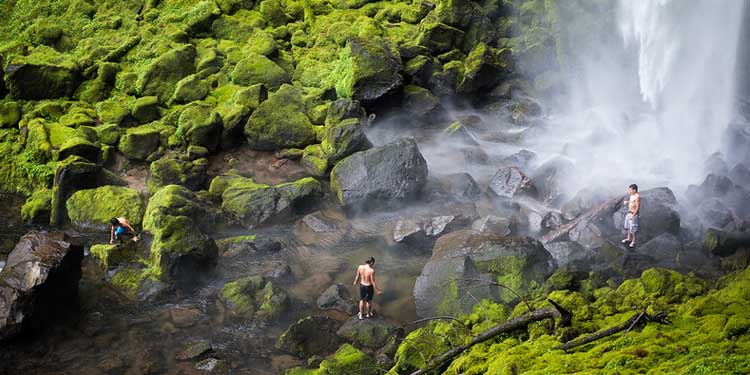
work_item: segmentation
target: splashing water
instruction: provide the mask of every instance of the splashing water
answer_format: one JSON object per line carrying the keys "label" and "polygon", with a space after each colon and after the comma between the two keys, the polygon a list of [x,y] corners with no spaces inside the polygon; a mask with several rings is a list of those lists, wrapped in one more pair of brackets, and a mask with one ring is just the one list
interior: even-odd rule
{"label": "splashing water", "polygon": [[634,181],[646,186],[668,185],[673,188],[699,182],[705,174],[703,167],[708,156],[721,149],[723,136],[734,115],[735,78],[744,2],[733,0],[649,0],[637,1],[621,0],[610,4],[614,15],[604,29],[608,35],[594,35],[597,31],[576,34],[565,28],[576,27],[578,14],[561,12],[560,24],[570,40],[567,53],[573,58],[567,72],[570,91],[566,109],[552,112],[545,131],[528,138],[527,145],[546,159],[562,156],[572,160],[578,171],[563,181],[571,194],[584,187],[593,185],[621,189]]}

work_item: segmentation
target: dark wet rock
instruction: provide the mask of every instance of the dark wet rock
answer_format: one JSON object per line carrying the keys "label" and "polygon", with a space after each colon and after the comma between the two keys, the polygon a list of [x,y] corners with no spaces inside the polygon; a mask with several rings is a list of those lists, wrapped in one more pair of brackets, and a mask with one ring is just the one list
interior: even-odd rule
{"label": "dark wet rock", "polygon": [[204,340],[200,340],[191,343],[183,350],[176,356],[176,359],[182,361],[191,360],[195,360],[213,351],[212,344],[208,341]]}
{"label": "dark wet rock", "polygon": [[35,100],[57,98],[67,96],[71,96],[82,80],[79,67],[69,56],[62,54],[47,46],[39,46],[34,49],[32,53],[26,56],[18,54],[3,67],[5,75],[5,83],[11,95],[15,98],[20,99]]}
{"label": "dark wet rock", "polygon": [[298,222],[295,228],[295,234],[302,243],[309,245],[320,245],[329,246],[333,245],[342,239],[345,234],[350,230],[351,225],[343,212],[335,209],[327,209],[322,211],[317,211],[307,215]]}
{"label": "dark wet rock", "polygon": [[[679,234],[681,221],[676,198],[670,189],[663,187],[639,192],[641,199],[639,214],[638,240],[642,241],[651,239],[663,233]],[[622,202],[618,202],[620,207],[617,212],[613,215],[615,227],[624,232],[623,225],[625,216],[627,211]]]}
{"label": "dark wet rock", "polygon": [[277,319],[287,309],[289,302],[289,298],[286,292],[276,286],[270,281],[261,276],[247,276],[225,284],[219,295],[220,299],[229,310],[235,315],[247,318],[253,318],[263,320],[270,320]]}
{"label": "dark wet rock", "polygon": [[317,206],[323,195],[321,184],[310,176],[290,183],[285,183],[271,186],[263,184],[258,184],[247,178],[238,178],[231,180],[221,194],[222,198],[222,209],[230,214],[244,226],[248,228],[269,224],[279,221],[287,220],[295,215],[308,212]]}
{"label": "dark wet rock", "polygon": [[487,90],[491,89],[498,84],[509,67],[507,62],[501,60],[490,47],[483,43],[480,43],[469,52],[464,62],[465,68],[463,79],[457,88],[458,92],[464,94],[478,93],[481,90]]}
{"label": "dark wet rock", "polygon": [[683,245],[679,238],[672,234],[668,233],[664,233],[636,247],[636,252],[653,258],[663,266],[675,265],[676,259],[683,249]]}
{"label": "dark wet rock", "polygon": [[546,244],[544,246],[546,250],[550,253],[560,267],[570,264],[575,264],[584,261],[590,261],[597,255],[597,251],[593,249],[588,249],[576,242],[570,241],[565,241],[561,242],[557,242]]}
{"label": "dark wet rock", "polygon": [[509,199],[524,196],[536,197],[538,193],[536,188],[529,177],[524,174],[518,167],[505,167],[498,170],[491,179],[487,190],[490,195],[496,197]]}
{"label": "dark wet rock", "polygon": [[438,198],[446,198],[454,200],[463,200],[467,199],[471,200],[476,199],[481,195],[481,191],[478,185],[472,176],[468,173],[463,172],[444,175],[433,176],[428,183],[439,191],[433,193],[438,195]]}
{"label": "dark wet rock", "polygon": [[711,197],[723,197],[729,194],[735,187],[733,182],[729,177],[713,174],[709,174],[700,186],[698,186],[697,190],[691,185],[686,194],[690,200],[696,201]]}
{"label": "dark wet rock", "polygon": [[199,362],[195,364],[195,369],[205,372],[221,374],[228,373],[228,365],[225,360],[214,358],[209,358]]}
{"label": "dark wet rock", "polygon": [[340,345],[342,341],[336,333],[342,324],[330,318],[321,316],[313,316],[304,318],[291,325],[279,338],[276,343],[275,347],[280,350],[297,356],[301,358],[306,358],[317,355],[324,355],[329,353]]}
{"label": "dark wet rock", "polygon": [[379,99],[402,85],[403,79],[399,73],[402,67],[400,58],[397,52],[386,39],[376,38],[356,38],[349,38],[347,45],[342,53],[347,59],[341,66],[341,74],[347,79],[339,79],[336,84],[336,90],[340,97],[348,97],[365,102],[372,102]]}
{"label": "dark wet rock", "polygon": [[358,308],[351,296],[348,289],[342,284],[338,283],[333,285],[332,285],[323,292],[317,299],[317,306],[322,310],[330,310],[330,309],[342,311],[351,315],[357,314]]}
{"label": "dark wet rock", "polygon": [[282,246],[280,242],[266,237],[261,237],[254,235],[249,235],[247,236],[240,236],[225,238],[217,241],[217,245],[222,256],[230,257],[245,253],[256,254],[268,254],[275,253],[281,250]]}
{"label": "dark wet rock", "polygon": [[333,125],[338,123],[345,119],[352,118],[356,118],[365,121],[367,117],[365,109],[361,105],[359,101],[345,98],[340,98],[330,103],[327,112],[325,122],[326,125]]}
{"label": "dark wet rock", "polygon": [[583,220],[570,230],[568,234],[569,239],[581,245],[587,249],[593,249],[601,246],[612,233],[609,226],[601,224],[594,220]]}
{"label": "dark wet rock", "polygon": [[382,347],[390,336],[395,332],[396,328],[394,325],[380,318],[365,318],[361,320],[356,315],[347,321],[337,332],[338,336],[350,342],[356,346],[362,347],[373,348],[373,349]]}
{"label": "dark wet rock", "polygon": [[83,257],[83,247],[66,241],[65,235],[60,232],[46,232],[30,231],[22,237],[8,257],[5,265],[0,273],[0,340],[9,339],[41,328],[62,311],[71,307],[71,302],[77,300],[78,292],[78,284],[81,277],[81,264]]}
{"label": "dark wet rock", "polygon": [[161,188],[168,185],[180,185],[194,191],[205,189],[208,184],[208,177],[207,173],[208,167],[208,160],[204,158],[191,161],[186,161],[170,158],[166,158],[151,162],[149,169],[149,175],[147,181],[149,191],[152,195]]}
{"label": "dark wet rock", "polygon": [[191,307],[174,307],[169,309],[169,315],[174,326],[178,328],[188,328],[193,326],[205,318],[205,315],[200,309]]}
{"label": "dark wet rock", "polygon": [[534,185],[538,190],[539,194],[539,198],[548,204],[558,207],[565,198],[562,179],[572,174],[575,169],[575,167],[571,161],[561,158],[557,158],[546,162],[536,169],[532,175],[531,179]]}
{"label": "dark wet rock", "polygon": [[453,122],[441,132],[441,137],[447,142],[459,144],[467,146],[480,147],[476,139],[471,130],[466,127],[460,120],[458,120]]}
{"label": "dark wet rock", "polygon": [[402,218],[396,221],[393,231],[392,240],[398,243],[407,243],[413,245],[417,245],[424,244],[428,241],[433,241],[443,234],[468,227],[477,216],[473,207],[469,209],[457,209],[454,215],[449,215],[419,216]]}
{"label": "dark wet rock", "polygon": [[554,211],[550,211],[542,217],[540,224],[542,233],[545,233],[558,228],[563,224],[562,214],[558,212]]}
{"label": "dark wet rock", "polygon": [[488,215],[473,222],[471,226],[472,230],[484,234],[500,236],[509,236],[517,233],[518,227],[517,219],[515,217],[509,218],[499,217],[491,215]]}
{"label": "dark wet rock", "polygon": [[716,228],[722,228],[731,223],[734,219],[732,212],[721,200],[714,198],[710,198],[702,201],[698,207],[698,213],[703,222],[706,226]]}
{"label": "dark wet rock", "polygon": [[484,286],[476,280],[490,280],[498,282],[523,295],[533,294],[537,292],[536,286],[540,286],[556,268],[555,261],[539,242],[530,238],[503,237],[479,234],[470,230],[465,230],[447,234],[439,238],[434,246],[431,259],[424,267],[421,274],[416,281],[413,293],[418,315],[429,316],[468,312],[476,302],[468,295],[460,291],[464,287],[471,288],[473,296],[478,299],[491,298],[508,304],[518,299],[516,295],[504,289]]}
{"label": "dark wet rock", "polygon": [[530,165],[530,163],[536,159],[536,154],[533,152],[525,149],[519,151],[500,160],[500,164],[509,167],[516,167],[522,170],[527,169]]}
{"label": "dark wet rock", "polygon": [[[574,240],[581,241],[581,244],[588,248],[594,248],[601,245],[604,237],[616,236],[620,236],[620,230],[613,225],[613,217],[622,206],[622,199],[616,198],[598,204],[579,215],[573,220],[555,229],[550,231],[541,238],[542,242],[546,244],[559,241]],[[622,222],[619,223],[620,227],[622,227]]]}
{"label": "dark wet rock", "polygon": [[356,152],[366,150],[371,148],[372,144],[363,131],[363,124],[361,120],[356,118],[348,118],[336,124],[332,124],[326,127],[321,144],[322,150],[327,157],[328,162],[332,165],[336,163],[340,160]]}
{"label": "dark wet rock", "polygon": [[331,188],[336,195],[340,204],[349,207],[369,207],[377,204],[390,203],[416,197],[425,186],[428,172],[426,162],[419,150],[414,139],[408,138],[395,141],[387,145],[356,153],[340,161],[333,169],[331,173]]}
{"label": "dark wet rock", "polygon": [[422,87],[414,85],[409,85],[404,88],[403,109],[411,115],[411,116],[419,118],[429,118],[433,116],[437,116],[443,109],[439,99],[428,90]]}
{"label": "dark wet rock", "polygon": [[273,281],[292,279],[294,275],[290,265],[285,262],[273,262],[266,265],[264,268],[263,276],[268,279],[270,279]]}

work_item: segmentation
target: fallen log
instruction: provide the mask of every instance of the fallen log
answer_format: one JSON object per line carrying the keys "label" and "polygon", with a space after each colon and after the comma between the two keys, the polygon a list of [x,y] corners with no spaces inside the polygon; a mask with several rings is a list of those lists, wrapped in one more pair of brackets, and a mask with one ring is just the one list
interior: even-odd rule
{"label": "fallen log", "polygon": [[572,318],[572,313],[559,305],[553,301],[548,299],[548,301],[555,307],[550,307],[532,311],[503,323],[495,326],[473,337],[469,343],[462,345],[456,347],[429,361],[426,366],[410,374],[411,375],[420,375],[440,366],[475,345],[489,340],[501,334],[513,331],[517,329],[526,327],[531,323],[547,319],[560,318],[560,324],[564,326],[570,325]]}
{"label": "fallen log", "polygon": [[627,329],[628,332],[637,326],[645,324],[649,322],[655,322],[663,324],[669,324],[670,322],[665,313],[659,313],[653,316],[647,314],[645,310],[644,310],[637,314],[636,314],[627,320],[615,326],[602,330],[588,336],[582,338],[569,341],[555,348],[556,349],[561,349],[566,351],[573,348],[587,344],[605,337],[607,337]]}

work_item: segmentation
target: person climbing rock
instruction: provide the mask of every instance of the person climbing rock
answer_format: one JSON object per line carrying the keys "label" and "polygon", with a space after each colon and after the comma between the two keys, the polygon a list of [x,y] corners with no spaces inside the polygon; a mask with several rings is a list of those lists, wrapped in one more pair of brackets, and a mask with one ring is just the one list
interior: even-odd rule
{"label": "person climbing rock", "polygon": [[621,241],[624,244],[629,244],[629,248],[634,248],[636,242],[635,235],[638,229],[640,202],[640,196],[638,192],[638,187],[636,184],[632,184],[628,187],[629,199],[624,200],[623,203],[628,205],[628,212],[625,217],[624,228],[627,233],[627,237]]}
{"label": "person climbing rock", "polygon": [[360,296],[358,318],[363,320],[363,312],[366,312],[366,317],[372,317],[371,304],[375,291],[378,295],[382,294],[382,290],[377,285],[375,278],[375,272],[374,268],[375,260],[373,257],[369,257],[365,262],[365,264],[358,266],[353,284],[356,286],[359,279],[360,282],[359,286]]}
{"label": "person climbing rock", "polygon": [[138,237],[135,230],[129,223],[127,219],[121,217],[119,218],[112,218],[110,221],[111,226],[110,233],[110,239],[109,243],[113,244],[115,239],[120,240],[125,236],[129,236],[132,235],[132,241],[138,241]]}

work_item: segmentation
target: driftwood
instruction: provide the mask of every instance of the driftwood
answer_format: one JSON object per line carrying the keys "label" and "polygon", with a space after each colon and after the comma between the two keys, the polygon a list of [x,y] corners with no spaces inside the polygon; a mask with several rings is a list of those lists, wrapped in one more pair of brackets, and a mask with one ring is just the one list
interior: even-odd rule
{"label": "driftwood", "polygon": [[636,314],[624,322],[609,328],[597,332],[583,338],[572,340],[555,348],[556,349],[568,350],[576,347],[581,346],[625,330],[628,332],[637,326],[645,324],[649,322],[655,322],[663,324],[671,324],[665,313],[659,313],[653,316],[647,314],[645,310],[644,310],[637,314]]}
{"label": "driftwood", "polygon": [[715,255],[722,256],[732,255],[738,248],[745,247],[750,247],[750,231],[744,232],[729,232],[711,228],[707,230],[704,236],[704,247],[710,252]]}
{"label": "driftwood", "polygon": [[534,322],[560,317],[560,324],[564,326],[569,325],[572,319],[571,312],[563,308],[554,301],[547,299],[555,307],[550,307],[532,311],[501,324],[495,326],[473,337],[469,343],[462,345],[456,347],[429,361],[426,366],[412,373],[411,375],[417,375],[424,374],[454,358],[466,350],[477,344],[490,340],[501,334],[525,327]]}

